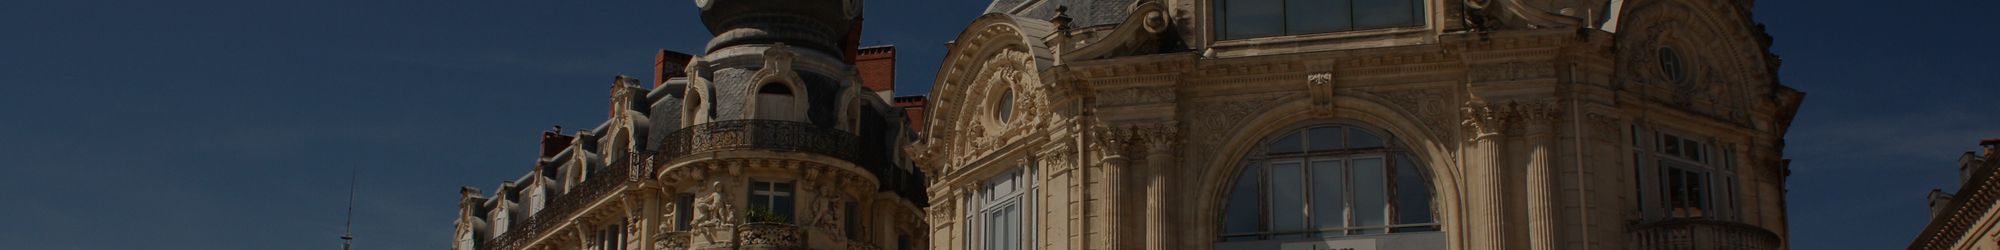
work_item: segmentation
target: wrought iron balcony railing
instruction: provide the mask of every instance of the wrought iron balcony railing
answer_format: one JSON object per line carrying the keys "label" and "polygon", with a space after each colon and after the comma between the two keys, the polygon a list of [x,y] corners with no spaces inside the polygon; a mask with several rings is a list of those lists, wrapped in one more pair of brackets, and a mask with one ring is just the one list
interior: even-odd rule
{"label": "wrought iron balcony railing", "polygon": [[1637,225],[1631,232],[1634,249],[1647,250],[1755,250],[1778,249],[1780,242],[1779,236],[1771,231],[1752,225],[1725,221],[1698,219],[1676,219]]}
{"label": "wrought iron balcony railing", "polygon": [[610,190],[627,181],[631,174],[626,163],[620,161],[590,173],[580,186],[573,188],[571,192],[555,196],[542,210],[531,215],[518,223],[512,223],[513,227],[507,229],[507,232],[485,241],[479,248],[483,250],[508,249],[522,249],[534,238],[545,233],[559,223],[561,219],[573,216],[590,203],[611,194]]}
{"label": "wrought iron balcony railing", "polygon": [[891,154],[870,148],[865,149],[861,142],[853,133],[803,122],[776,120],[742,119],[734,120],[714,121],[695,125],[672,132],[667,135],[658,156],[662,159],[674,159],[706,153],[739,150],[764,150],[807,153],[823,155],[846,161],[864,169],[882,182],[879,190],[892,191],[922,206],[928,202],[924,198],[923,176],[915,171],[896,168]]}

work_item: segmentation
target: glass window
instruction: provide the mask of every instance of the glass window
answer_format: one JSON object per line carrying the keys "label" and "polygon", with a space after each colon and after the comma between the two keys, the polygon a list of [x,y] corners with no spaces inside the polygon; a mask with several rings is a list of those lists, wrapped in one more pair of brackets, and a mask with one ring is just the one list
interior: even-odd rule
{"label": "glass window", "polygon": [[986,180],[981,188],[970,195],[979,199],[968,199],[968,215],[966,229],[977,229],[977,234],[969,230],[965,232],[967,248],[975,246],[990,250],[1011,250],[1032,248],[1025,245],[1031,240],[1027,230],[1033,227],[1032,215],[1023,211],[1034,205],[1031,194],[1037,188],[1032,178],[1034,169],[1032,164],[1019,169],[999,174]]}
{"label": "glass window", "polygon": [[[1432,192],[1426,181],[1427,179],[1412,158],[1404,154],[1400,154],[1395,157],[1395,189],[1396,224],[1418,224],[1434,222],[1431,209],[1432,203]],[[1417,231],[1421,229],[1428,229],[1434,227],[1425,227],[1418,229],[1410,229],[1410,231]]]}
{"label": "glass window", "polygon": [[1002,123],[1008,122],[1011,118],[1012,110],[1013,112],[1014,99],[1011,91],[1007,91],[1002,94],[1000,99],[996,105],[995,118]]}
{"label": "glass window", "polygon": [[1316,128],[1309,130],[1307,142],[1309,145],[1308,150],[1335,150],[1344,148],[1343,133],[1341,127],[1324,127],[1322,128]]}
{"label": "glass window", "polygon": [[1261,208],[1259,199],[1262,173],[1261,166],[1253,164],[1244,168],[1234,183],[1233,190],[1227,200],[1224,217],[1224,240],[1253,240],[1257,238],[1254,234],[1259,232],[1261,219],[1260,214]]}
{"label": "glass window", "polygon": [[[1382,139],[1372,134],[1359,131],[1349,132],[1350,136],[1348,139],[1348,148],[1378,148],[1384,146]],[[1351,127],[1350,130],[1354,130]]]}
{"label": "glass window", "polygon": [[[1387,178],[1384,163],[1381,158],[1354,159],[1351,164],[1353,175],[1352,180],[1354,199],[1353,200],[1355,226],[1381,226],[1386,225],[1387,207]],[[1357,230],[1355,234],[1375,234],[1384,233],[1383,229],[1373,228]]]}
{"label": "glass window", "polygon": [[690,229],[692,225],[691,221],[693,212],[694,195],[690,193],[682,193],[677,195],[674,207],[675,211],[675,218],[673,218],[676,223],[676,230],[686,231]]}
{"label": "glass window", "polygon": [[[749,204],[752,211],[760,209],[771,214],[776,221],[790,223],[794,214],[793,193],[793,184],[784,182],[772,182],[752,181]],[[748,219],[758,220],[757,215],[753,213]]]}
{"label": "glass window", "polygon": [[1280,35],[1284,34],[1284,8],[1282,0],[1228,0],[1226,1],[1217,1],[1222,7],[1223,19],[1222,32],[1226,39],[1248,38]]}
{"label": "glass window", "polygon": [[1352,17],[1354,13],[1343,11],[1328,11],[1347,9],[1350,4],[1350,0],[1288,0],[1285,4],[1286,27],[1293,33],[1319,33],[1349,30],[1353,28]]}
{"label": "glass window", "polygon": [[1345,168],[1341,160],[1316,160],[1311,163],[1313,220],[1316,224],[1315,228],[1324,230],[1342,228],[1346,227],[1346,203]]}
{"label": "glass window", "polygon": [[[1639,169],[1637,189],[1640,197],[1638,205],[1645,221],[1672,218],[1699,218],[1733,220],[1738,209],[1738,198],[1733,154],[1727,150],[1717,150],[1715,144],[1696,139],[1701,137],[1656,130],[1643,129],[1635,124],[1633,140],[1654,140],[1658,143],[1635,143],[1635,145],[1657,145],[1653,148],[1639,147],[1634,149],[1635,169]],[[1721,159],[1711,159],[1717,151],[1721,153]]]}
{"label": "glass window", "polygon": [[[1423,167],[1406,152],[1395,148],[1381,146],[1383,137],[1357,127],[1328,125],[1313,127],[1278,134],[1260,149],[1244,160],[1246,165],[1237,176],[1225,204],[1220,241],[1280,240],[1313,237],[1340,237],[1345,235],[1437,231],[1431,206],[1431,191]],[[1356,147],[1356,141],[1372,141],[1373,147]],[[1341,142],[1340,146],[1327,146],[1323,142]]]}
{"label": "glass window", "polygon": [[1299,238],[1306,228],[1304,196],[1302,187],[1303,181],[1300,164],[1296,162],[1272,163],[1271,172],[1269,208],[1270,208],[1272,232],[1276,234],[1275,238]]}
{"label": "glass window", "polygon": [[1418,0],[1216,0],[1213,5],[1217,10],[1213,26],[1220,39],[1236,39],[1334,32],[1384,28],[1422,26],[1424,5]]}

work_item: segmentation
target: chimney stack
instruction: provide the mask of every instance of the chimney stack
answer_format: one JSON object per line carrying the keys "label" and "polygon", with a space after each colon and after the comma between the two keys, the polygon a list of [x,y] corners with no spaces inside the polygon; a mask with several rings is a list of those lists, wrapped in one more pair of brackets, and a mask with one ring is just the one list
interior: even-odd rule
{"label": "chimney stack", "polygon": [[684,69],[691,60],[693,56],[686,54],[663,49],[658,52],[655,63],[652,88],[657,89],[664,82],[672,78],[687,76]]}

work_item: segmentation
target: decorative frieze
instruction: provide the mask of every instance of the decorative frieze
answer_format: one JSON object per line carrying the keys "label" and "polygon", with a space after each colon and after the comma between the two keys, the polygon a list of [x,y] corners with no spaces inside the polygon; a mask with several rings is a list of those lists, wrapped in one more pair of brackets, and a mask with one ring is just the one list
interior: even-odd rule
{"label": "decorative frieze", "polygon": [[1504,81],[1551,78],[1556,76],[1556,70],[1551,64],[1545,63],[1515,62],[1507,62],[1498,64],[1470,66],[1467,78],[1472,82],[1481,82]]}
{"label": "decorative frieze", "polygon": [[1126,106],[1131,105],[1164,103],[1172,103],[1175,99],[1173,87],[1134,87],[1097,92],[1095,102],[1096,106],[1105,107]]}

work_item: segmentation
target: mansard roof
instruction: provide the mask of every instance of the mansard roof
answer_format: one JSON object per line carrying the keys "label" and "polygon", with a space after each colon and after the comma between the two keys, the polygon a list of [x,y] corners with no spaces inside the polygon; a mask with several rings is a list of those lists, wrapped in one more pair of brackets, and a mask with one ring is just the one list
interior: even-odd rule
{"label": "mansard roof", "polygon": [[999,13],[1012,15],[1028,19],[1041,20],[1049,20],[1055,16],[1057,7],[1066,7],[1065,14],[1071,18],[1071,27],[1086,27],[1122,23],[1126,18],[1138,0],[996,0],[990,4],[985,13]]}

